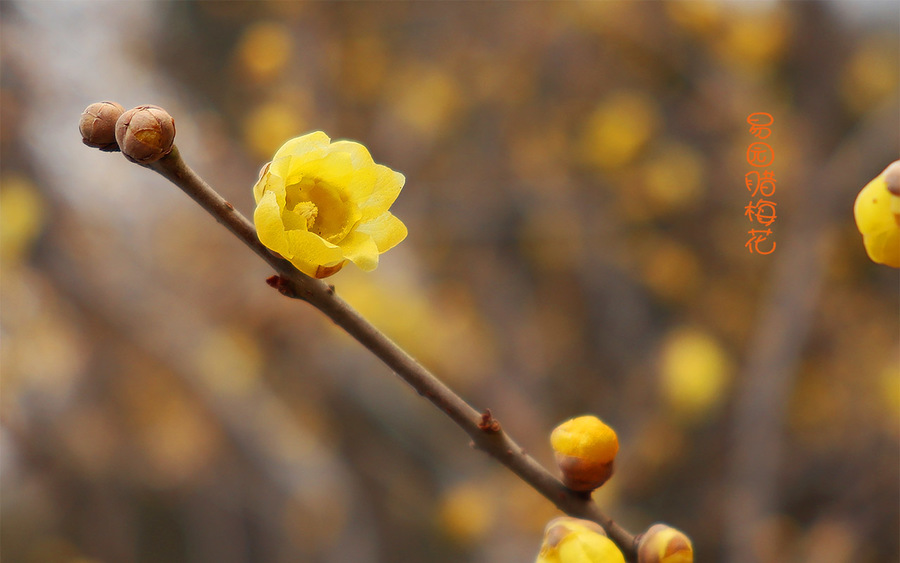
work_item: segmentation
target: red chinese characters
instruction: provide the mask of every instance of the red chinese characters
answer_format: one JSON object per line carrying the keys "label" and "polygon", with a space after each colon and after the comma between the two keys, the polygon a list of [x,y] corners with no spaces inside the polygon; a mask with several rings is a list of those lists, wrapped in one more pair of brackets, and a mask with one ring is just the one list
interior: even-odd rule
{"label": "red chinese characters", "polygon": [[[772,171],[768,170],[752,170],[745,175],[745,184],[751,199],[745,207],[745,216],[751,221],[764,229],[752,228],[748,231],[749,239],[745,245],[750,253],[771,254],[775,249],[777,243],[769,238],[773,231],[770,227],[776,220],[776,202],[772,199],[776,189],[776,180]],[[765,168],[771,166],[774,160],[774,155],[770,144],[762,142],[752,142],[748,147],[746,156],[748,164],[755,168]],[[759,139],[767,139],[771,134],[771,130],[774,120],[771,114],[760,112],[749,114],[747,120],[750,134]]]}
{"label": "red chinese characters", "polygon": [[750,133],[759,139],[763,140],[769,137],[771,133],[771,129],[770,128],[774,121],[773,117],[767,113],[758,112],[749,115],[747,120],[750,125]]}

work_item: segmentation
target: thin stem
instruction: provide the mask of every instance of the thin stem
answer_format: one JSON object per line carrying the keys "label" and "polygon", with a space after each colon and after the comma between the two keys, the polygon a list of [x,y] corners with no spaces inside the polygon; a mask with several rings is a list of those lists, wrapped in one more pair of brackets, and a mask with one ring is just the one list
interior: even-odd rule
{"label": "thin stem", "polygon": [[270,279],[270,283],[285,295],[307,301],[322,312],[380,359],[420,394],[446,414],[471,437],[474,446],[492,456],[568,515],[595,521],[603,527],[629,560],[635,559],[635,537],[602,513],[589,495],[571,491],[528,454],[504,432],[489,410],[480,413],[376,328],[336,294],[330,285],[301,273],[288,261],[271,252],[259,241],[253,224],[241,214],[185,164],[176,146],[170,154],[147,167],[159,173],[179,187],[276,270],[278,276]]}

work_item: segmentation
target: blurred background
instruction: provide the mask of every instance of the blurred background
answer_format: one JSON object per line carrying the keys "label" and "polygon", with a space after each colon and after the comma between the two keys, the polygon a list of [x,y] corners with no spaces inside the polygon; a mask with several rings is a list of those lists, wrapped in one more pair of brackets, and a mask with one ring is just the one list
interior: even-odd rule
{"label": "blurred background", "polygon": [[[178,146],[191,166],[248,217],[258,170],[286,139],[315,130],[365,143],[377,161],[405,174],[408,182],[394,208],[411,235],[366,276],[350,266],[331,279],[336,291],[479,409],[488,407],[528,452],[552,469],[549,431],[572,416],[594,413],[618,430],[621,446],[615,477],[594,495],[604,510],[634,534],[662,520],[692,536],[699,561],[886,562],[899,560],[900,370],[898,271],[868,261],[851,212],[856,193],[898,156],[899,9],[895,2],[729,2],[391,3],[2,1],[0,19],[0,250],[2,377],[0,448],[0,548],[4,562],[159,562],[340,561],[517,562],[534,560],[553,506],[492,460],[468,447],[466,435],[318,312],[267,287],[270,269],[176,188],[146,169],[82,145],[76,130],[80,112],[93,101],[162,105],[176,118]],[[748,251],[747,187],[748,114],[771,113],[777,212],[768,256]]]}

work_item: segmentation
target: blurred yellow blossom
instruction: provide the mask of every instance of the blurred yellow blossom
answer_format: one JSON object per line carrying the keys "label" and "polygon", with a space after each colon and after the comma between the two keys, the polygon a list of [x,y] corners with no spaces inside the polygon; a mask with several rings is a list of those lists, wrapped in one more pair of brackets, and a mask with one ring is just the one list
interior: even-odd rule
{"label": "blurred yellow blossom", "polygon": [[661,362],[662,391],[665,398],[675,412],[690,419],[701,418],[723,399],[724,392],[730,380],[732,367],[729,358],[721,347],[711,336],[700,330],[689,328],[679,328],[668,335],[662,345]]}
{"label": "blurred yellow blossom", "polygon": [[588,117],[582,139],[581,150],[583,158],[590,164],[606,169],[618,169],[630,163],[644,147],[658,128],[660,119],[659,113],[655,103],[648,95],[634,91],[618,91],[607,96]]}
{"label": "blurred yellow blossom", "polygon": [[288,137],[303,128],[304,120],[302,116],[306,113],[304,100],[294,98],[291,103],[276,101],[264,103],[254,108],[246,114],[243,125],[244,133],[244,142],[254,153],[263,159],[278,149],[281,140]]}
{"label": "blurred yellow blossom", "polygon": [[695,295],[703,281],[702,263],[693,248],[680,242],[672,237],[649,235],[639,240],[635,247],[642,258],[636,266],[639,271],[640,279],[656,298],[669,302],[685,302]]}
{"label": "blurred yellow blossom", "polygon": [[208,387],[224,397],[236,397],[254,392],[260,384],[263,361],[257,342],[247,333],[235,327],[216,327],[205,331],[200,335],[192,348],[193,355],[192,362]]}
{"label": "blurred yellow blossom", "polygon": [[682,0],[668,0],[664,3],[666,15],[679,26],[685,30],[700,36],[707,36],[711,35],[721,28],[725,19],[725,7],[712,0],[695,0],[687,2]]}
{"label": "blurred yellow blossom", "polygon": [[892,94],[896,95],[900,77],[898,54],[895,35],[876,35],[864,39],[858,49],[854,52],[841,76],[841,95],[846,105],[855,113],[863,113],[882,102]]}
{"label": "blurred yellow blossom", "polygon": [[291,139],[279,149],[270,163],[265,166],[253,191],[257,205],[254,220],[260,241],[267,247],[287,259],[301,271],[313,277],[322,278],[335,274],[349,259],[366,272],[378,266],[379,255],[402,241],[408,235],[405,225],[388,211],[406,181],[403,175],[373,161],[367,149],[359,143],[344,140],[333,142],[321,131]]}
{"label": "blurred yellow blossom", "polygon": [[900,367],[896,362],[896,354],[893,354],[891,358],[885,365],[878,374],[876,384],[879,391],[878,396],[885,409],[891,417],[891,429],[897,429],[897,423],[900,418]]}
{"label": "blurred yellow blossom", "polygon": [[0,253],[4,265],[8,266],[19,262],[22,256],[27,250],[32,242],[39,234],[44,222],[44,203],[36,189],[28,179],[19,175],[10,175],[0,179],[0,246]]}
{"label": "blurred yellow blossom", "polygon": [[614,542],[607,537],[602,527],[592,521],[582,520],[570,517],[560,517],[550,521],[545,529],[543,542],[536,563],[625,563],[624,557]]}
{"label": "blurred yellow blossom", "polygon": [[854,214],[857,226],[862,235],[866,252],[874,262],[900,269],[900,161],[895,161],[878,176],[867,184],[858,195],[854,207]]}
{"label": "blurred yellow blossom", "polygon": [[484,486],[472,483],[464,483],[450,488],[443,494],[438,507],[437,520],[443,533],[451,539],[462,544],[472,544],[481,540],[491,528],[496,516],[496,499],[494,494]]}
{"label": "blurred yellow blossom", "polygon": [[340,55],[340,64],[335,66],[340,88],[340,94],[352,100],[359,102],[366,102],[377,97],[383,87],[389,66],[390,58],[388,47],[381,37],[368,33],[354,33],[348,37]]}
{"label": "blurred yellow blossom", "polygon": [[719,38],[714,47],[719,57],[731,67],[749,74],[762,74],[771,70],[773,61],[777,61],[787,46],[790,33],[790,24],[783,10],[747,3],[733,9],[741,11],[740,16],[729,19],[726,30]]}
{"label": "blurred yellow blossom", "polygon": [[654,209],[660,213],[677,212],[687,208],[702,196],[706,187],[705,180],[705,163],[702,153],[686,144],[675,142],[669,142],[662,145],[652,156],[642,170],[644,193]]}
{"label": "blurred yellow blossom", "polygon": [[271,21],[265,21],[252,24],[243,33],[235,53],[241,67],[252,79],[265,80],[272,78],[283,69],[288,61],[292,46],[292,41],[289,30],[284,24]]}
{"label": "blurred yellow blossom", "polygon": [[453,75],[436,66],[418,63],[411,63],[393,79],[393,86],[387,93],[388,102],[394,115],[417,132],[428,138],[440,136],[454,122],[454,118],[462,106],[463,94]]}

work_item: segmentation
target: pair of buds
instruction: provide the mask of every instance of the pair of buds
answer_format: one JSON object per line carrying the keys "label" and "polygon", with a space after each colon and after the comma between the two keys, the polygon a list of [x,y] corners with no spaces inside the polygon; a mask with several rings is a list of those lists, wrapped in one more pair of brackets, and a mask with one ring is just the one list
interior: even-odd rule
{"label": "pair of buds", "polygon": [[142,105],[126,111],[123,106],[115,102],[104,101],[89,105],[82,114],[79,126],[84,144],[105,151],[121,151],[128,159],[140,164],[150,164],[170,153],[174,146],[175,130],[174,119],[162,108],[152,105]]}
{"label": "pair of buds", "polygon": [[[563,516],[550,521],[545,529],[543,542],[536,563],[625,563],[625,557],[612,540],[608,538],[602,527],[591,521]],[[637,563],[693,563],[693,548],[691,540],[682,532],[663,523],[656,523],[636,538]]]}

